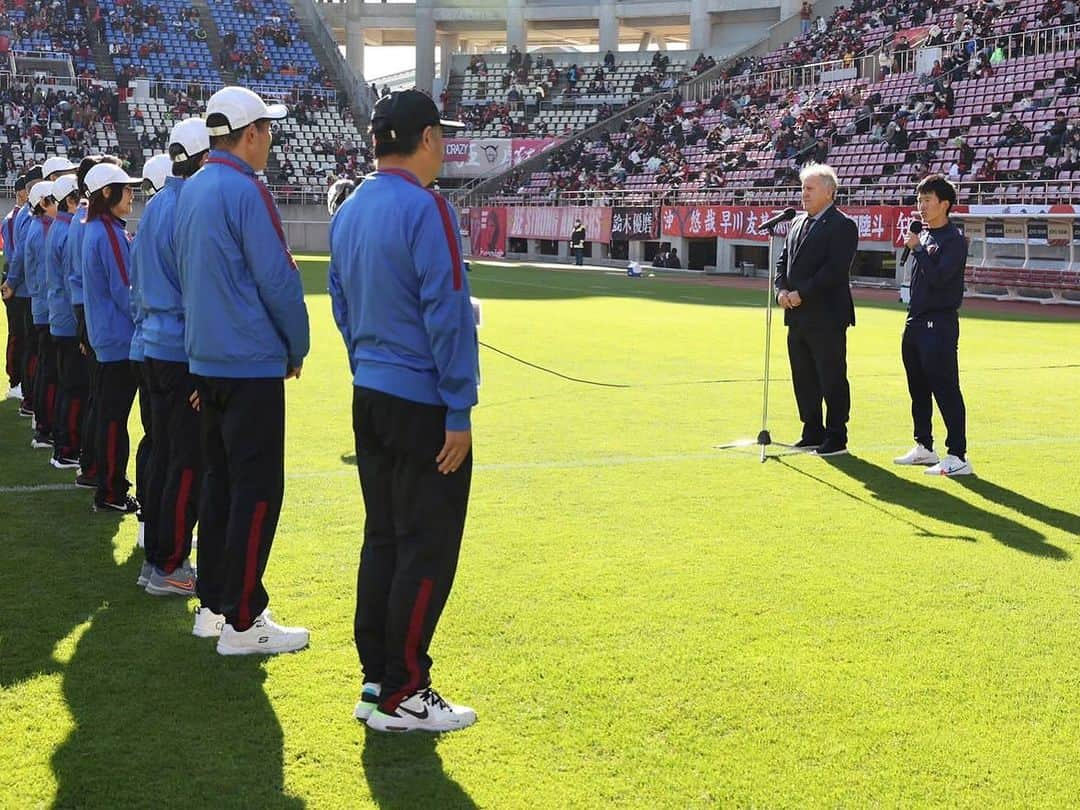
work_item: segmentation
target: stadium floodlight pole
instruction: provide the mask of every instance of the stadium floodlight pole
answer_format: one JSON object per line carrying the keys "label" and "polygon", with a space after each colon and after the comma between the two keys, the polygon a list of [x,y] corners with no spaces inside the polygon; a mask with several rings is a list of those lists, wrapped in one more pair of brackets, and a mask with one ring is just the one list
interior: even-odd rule
{"label": "stadium floodlight pole", "polygon": [[760,447],[760,460],[763,464],[766,460],[766,447],[773,443],[768,427],[768,410],[773,302],[775,295],[775,284],[776,268],[780,253],[778,246],[779,237],[774,232],[777,225],[794,219],[797,214],[796,208],[787,208],[781,213],[761,223],[758,227],[759,231],[766,231],[769,236],[769,267],[766,291],[764,364],[761,429],[754,443],[745,441],[716,446],[719,449],[728,449],[756,444]]}

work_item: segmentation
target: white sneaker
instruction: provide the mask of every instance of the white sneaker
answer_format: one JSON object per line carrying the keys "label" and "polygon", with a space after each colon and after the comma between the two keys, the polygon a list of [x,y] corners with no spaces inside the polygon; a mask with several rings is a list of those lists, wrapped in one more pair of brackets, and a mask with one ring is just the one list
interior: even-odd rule
{"label": "white sneaker", "polygon": [[309,644],[309,631],[305,628],[280,626],[273,621],[267,608],[246,631],[238,631],[226,622],[223,627],[216,649],[220,655],[275,654],[300,650]]}
{"label": "white sneaker", "polygon": [[354,717],[359,720],[366,721],[377,706],[381,692],[381,683],[366,682],[363,684],[361,697],[358,701],[354,710]]}
{"label": "white sneaker", "polygon": [[894,459],[894,464],[901,465],[934,465],[939,463],[939,458],[936,452],[926,449],[922,444],[917,444],[904,455]]}
{"label": "white sneaker", "polygon": [[928,475],[956,476],[961,475],[969,475],[973,473],[973,468],[969,461],[963,460],[948,453],[939,463],[926,469],[924,473]]}
{"label": "white sneaker", "polygon": [[477,721],[476,711],[468,707],[449,704],[429,687],[411,695],[399,704],[394,713],[386,713],[376,707],[367,720],[367,726],[377,731],[396,732],[405,732],[415,730],[434,732],[446,732],[466,728]]}
{"label": "white sneaker", "polygon": [[199,606],[195,609],[195,618],[192,635],[201,638],[213,638],[221,636],[225,623],[225,616],[215,613],[208,608]]}
{"label": "white sneaker", "polygon": [[22,400],[23,397],[21,384],[9,389],[7,396],[8,399]]}

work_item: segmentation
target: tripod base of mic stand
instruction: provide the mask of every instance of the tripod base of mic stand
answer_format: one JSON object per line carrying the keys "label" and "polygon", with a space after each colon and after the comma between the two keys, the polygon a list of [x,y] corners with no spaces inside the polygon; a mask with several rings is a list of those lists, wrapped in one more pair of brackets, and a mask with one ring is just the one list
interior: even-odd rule
{"label": "tripod base of mic stand", "polygon": [[[746,449],[754,447],[760,447],[760,459],[763,463],[769,456],[766,455],[766,448],[770,446],[781,448],[788,451],[793,451],[797,449],[792,445],[773,441],[769,430],[762,430],[758,435],[756,440],[746,439],[714,446],[714,448],[719,450]],[[773,455],[789,455],[783,452]]]}

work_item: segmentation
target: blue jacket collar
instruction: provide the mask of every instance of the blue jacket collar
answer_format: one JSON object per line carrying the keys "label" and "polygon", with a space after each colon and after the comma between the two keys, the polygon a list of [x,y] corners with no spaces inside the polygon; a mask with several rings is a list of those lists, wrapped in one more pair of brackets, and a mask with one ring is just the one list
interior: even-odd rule
{"label": "blue jacket collar", "polygon": [[165,180],[165,188],[173,187],[177,187],[184,182],[184,178],[168,175]]}
{"label": "blue jacket collar", "polygon": [[247,163],[233,153],[223,150],[210,150],[210,160],[225,162],[231,164],[236,168],[247,174],[251,175],[255,174],[254,169]]}

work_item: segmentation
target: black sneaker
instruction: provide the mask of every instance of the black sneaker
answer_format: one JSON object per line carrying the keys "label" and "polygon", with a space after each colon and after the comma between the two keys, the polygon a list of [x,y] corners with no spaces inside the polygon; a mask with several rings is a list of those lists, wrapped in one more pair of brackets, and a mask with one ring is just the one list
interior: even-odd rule
{"label": "black sneaker", "polygon": [[848,453],[846,442],[837,438],[829,437],[817,448],[816,455],[824,457],[842,455]]}
{"label": "black sneaker", "polygon": [[822,443],[822,441],[812,439],[802,438],[791,446],[797,450],[812,451],[817,450]]}
{"label": "black sneaker", "polygon": [[116,511],[125,514],[133,514],[137,512],[139,508],[138,502],[129,495],[116,502],[108,501],[94,501],[93,511],[98,512]]}
{"label": "black sneaker", "polygon": [[97,482],[96,478],[87,475],[83,473],[77,475],[75,482],[75,486],[80,488],[97,490]]}

